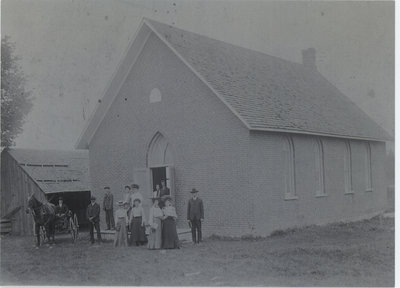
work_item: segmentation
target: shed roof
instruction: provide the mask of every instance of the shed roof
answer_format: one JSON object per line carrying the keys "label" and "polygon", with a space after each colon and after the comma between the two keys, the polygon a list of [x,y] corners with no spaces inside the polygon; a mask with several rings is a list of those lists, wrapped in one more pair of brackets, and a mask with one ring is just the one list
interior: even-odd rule
{"label": "shed roof", "polygon": [[[237,46],[184,30],[152,20],[144,19],[137,37],[138,41],[147,41],[148,37],[141,36],[140,32],[149,28],[198,76],[210,87],[213,91],[250,130],[273,131],[330,136],[355,139],[376,140],[380,141],[391,139],[390,135],[376,123],[363,111],[316,70],[299,63],[292,62],[252,50]],[[84,142],[89,143],[98,126],[89,124],[78,141],[77,148],[85,148]],[[101,121],[102,117],[108,110],[101,106],[94,114],[90,121]],[[120,77],[122,82],[125,77],[121,74],[130,72],[122,63],[114,77]],[[104,97],[114,99],[115,95],[111,95],[108,89]],[[129,48],[125,59],[136,59],[136,57],[129,57]],[[134,40],[130,47],[138,48]],[[114,94],[119,91],[113,90]]]}
{"label": "shed roof", "polygon": [[44,150],[22,149],[8,149],[9,154],[16,160],[21,168],[25,170],[28,175],[33,179],[43,191],[45,193],[67,192],[90,191],[88,151],[84,150],[67,151],[61,150]]}

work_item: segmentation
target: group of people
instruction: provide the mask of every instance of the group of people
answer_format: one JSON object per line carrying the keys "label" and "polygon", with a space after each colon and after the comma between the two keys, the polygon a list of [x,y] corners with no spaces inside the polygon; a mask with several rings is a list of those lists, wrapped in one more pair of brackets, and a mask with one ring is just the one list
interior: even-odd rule
{"label": "group of people", "polygon": [[[170,189],[165,186],[165,179],[162,179],[161,186],[157,185],[152,197],[151,198],[152,204],[147,218],[142,205],[143,201],[143,197],[139,190],[139,185],[135,184],[125,186],[124,200],[118,201],[118,209],[113,214],[113,196],[108,185],[104,187],[105,193],[103,201],[103,209],[105,212],[107,229],[116,231],[115,233],[114,246],[139,246],[147,243],[148,249],[179,249],[179,240],[176,225],[177,214],[170,193]],[[201,225],[204,218],[204,209],[202,200],[198,196],[198,191],[193,188],[191,192],[193,197],[188,201],[187,214],[187,219],[192,231],[192,237],[193,243],[199,243],[202,239]],[[92,195],[91,202],[87,209],[87,217],[90,222],[90,241],[94,244],[94,229],[96,229],[98,242],[101,242],[100,223],[100,205],[96,203],[96,198]],[[128,239],[128,230],[131,233]]]}

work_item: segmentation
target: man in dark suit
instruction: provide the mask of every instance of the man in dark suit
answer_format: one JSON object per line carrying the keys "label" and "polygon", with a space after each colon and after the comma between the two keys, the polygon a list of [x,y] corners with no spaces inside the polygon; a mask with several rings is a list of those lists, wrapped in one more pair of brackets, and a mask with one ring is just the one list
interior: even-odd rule
{"label": "man in dark suit", "polygon": [[62,217],[66,215],[69,210],[66,204],[64,203],[63,202],[63,198],[61,197],[59,197],[58,202],[59,204],[56,206],[55,211],[55,212],[58,217]]}
{"label": "man in dark suit", "polygon": [[110,229],[114,230],[115,225],[113,213],[113,195],[110,191],[110,187],[108,186],[106,186],[104,187],[105,193],[103,201],[103,208],[105,212],[106,220],[107,230],[111,230]]}
{"label": "man in dark suit", "polygon": [[96,229],[97,235],[97,239],[100,244],[101,240],[101,237],[99,221],[100,223],[100,208],[99,204],[96,203],[96,199],[93,195],[91,198],[91,203],[87,208],[87,217],[90,222],[90,240],[93,245],[94,241],[94,228]]}
{"label": "man in dark suit", "polygon": [[[192,198],[188,201],[187,214],[187,219],[192,232],[192,239],[194,244],[202,241],[202,237],[201,224],[204,220],[204,213],[203,202],[198,196],[198,192],[199,191],[194,188],[189,192],[192,193]],[[197,232],[197,239],[196,236],[196,230]]]}
{"label": "man in dark suit", "polygon": [[56,226],[57,225],[61,225],[57,227],[60,227],[62,224],[62,229],[67,229],[68,227],[68,214],[69,210],[66,204],[63,203],[63,199],[60,195],[58,202],[59,204],[55,207],[55,211],[57,222]]}
{"label": "man in dark suit", "polygon": [[161,186],[160,193],[160,197],[166,196],[170,196],[170,190],[167,186],[166,188],[166,179],[161,179]]}
{"label": "man in dark suit", "polygon": [[166,201],[167,197],[171,196],[170,191],[171,190],[167,187],[166,186],[166,179],[161,179],[161,187],[159,195],[160,199],[159,204],[160,208],[163,208],[165,204],[165,199]]}

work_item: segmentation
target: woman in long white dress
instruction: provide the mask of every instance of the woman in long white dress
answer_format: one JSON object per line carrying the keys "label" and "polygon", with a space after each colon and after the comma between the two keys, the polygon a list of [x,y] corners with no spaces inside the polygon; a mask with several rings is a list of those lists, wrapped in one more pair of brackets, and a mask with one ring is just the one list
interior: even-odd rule
{"label": "woman in long white dress", "polygon": [[159,198],[155,197],[152,198],[153,204],[151,208],[150,207],[148,224],[150,227],[150,233],[148,237],[148,248],[151,249],[159,249],[161,248],[162,238],[162,232],[161,234],[162,226],[162,222],[163,214],[162,210],[158,207]]}

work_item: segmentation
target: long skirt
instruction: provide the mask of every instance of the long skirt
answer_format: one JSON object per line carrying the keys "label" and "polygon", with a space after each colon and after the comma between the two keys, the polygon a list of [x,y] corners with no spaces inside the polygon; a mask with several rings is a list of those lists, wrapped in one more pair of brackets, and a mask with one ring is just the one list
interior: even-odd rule
{"label": "long skirt", "polygon": [[[130,216],[132,212],[132,207],[129,207],[127,211],[128,220],[129,218],[130,220]],[[128,227],[128,230],[130,230],[130,227]]]}
{"label": "long skirt", "polygon": [[148,248],[151,249],[160,249],[162,240],[161,233],[162,228],[161,225],[161,219],[157,218],[154,218],[154,223],[157,224],[157,228],[155,229],[151,228],[150,231],[150,233],[148,237]]}
{"label": "long skirt", "polygon": [[130,243],[131,245],[138,244],[142,244],[146,242],[145,228],[146,227],[142,226],[142,217],[135,217],[132,219],[131,228],[131,232]]}
{"label": "long skirt", "polygon": [[114,245],[115,247],[120,246],[128,246],[128,238],[126,226],[125,217],[123,218],[118,218],[117,220],[116,229],[117,229],[115,233]]}
{"label": "long skirt", "polygon": [[167,217],[163,222],[162,229],[162,248],[165,249],[174,249],[179,248],[179,240],[177,232],[175,220],[171,217]]}

